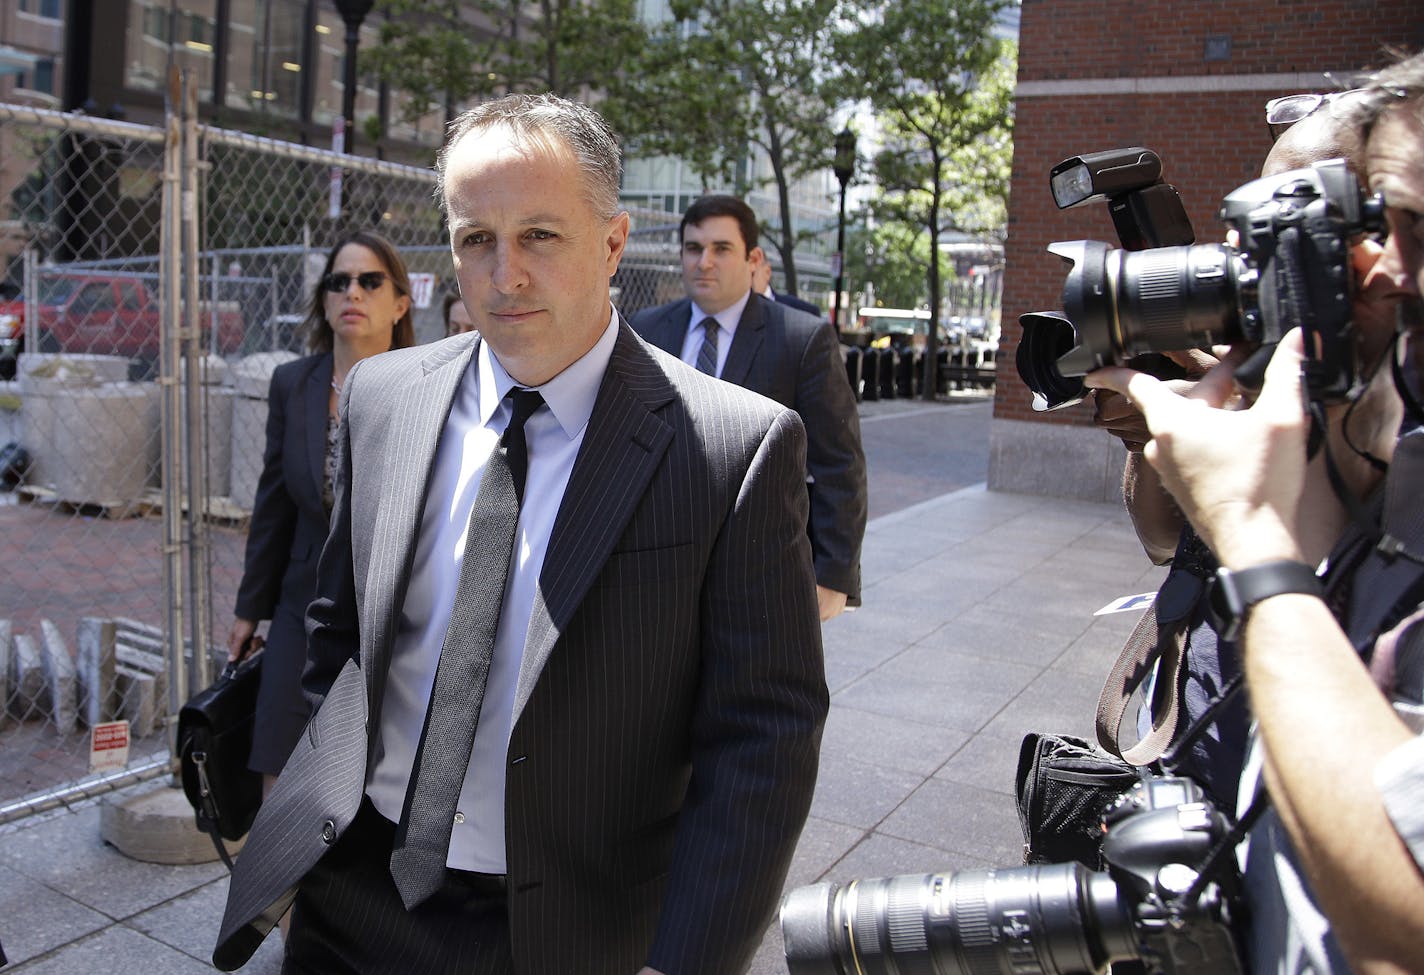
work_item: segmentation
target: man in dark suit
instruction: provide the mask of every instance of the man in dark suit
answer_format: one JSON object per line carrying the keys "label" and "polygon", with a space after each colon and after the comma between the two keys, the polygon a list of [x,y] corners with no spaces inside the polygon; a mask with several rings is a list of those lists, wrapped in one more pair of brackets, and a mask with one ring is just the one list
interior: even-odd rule
{"label": "man in dark suit", "polygon": [[[349,374],[343,391],[343,471],[316,599],[308,612],[309,658],[304,684],[316,713],[259,817],[235,870],[214,961],[228,970],[242,963],[295,899],[285,972],[433,972],[608,975],[742,972],[772,914],[811,799],[827,702],[803,489],[805,432],[794,411],[702,375],[642,343],[611,307],[608,286],[628,238],[628,215],[618,210],[619,151],[603,120],[586,107],[550,96],[515,95],[479,106],[453,122],[437,165],[461,293],[479,332],[367,360]],[[503,551],[480,525],[517,497]],[[480,678],[454,685],[446,678],[477,656],[475,634],[488,636]],[[452,725],[465,732],[462,748],[446,747]],[[487,578],[470,569],[495,560]]]}
{"label": "man in dark suit", "polygon": [[744,201],[728,195],[709,195],[695,200],[684,215],[680,229],[682,275],[688,298],[637,313],[630,323],[643,338],[705,372],[762,394],[798,412],[808,434],[807,477],[810,499],[809,533],[813,551],[821,620],[833,618],[848,605],[859,605],[860,583],[859,560],[867,516],[866,470],[857,410],[836,335],[828,322],[751,293],[752,267],[766,260],[759,247],[756,215]]}
{"label": "man in dark suit", "polygon": [[822,317],[822,312],[817,306],[790,293],[774,291],[771,286],[772,266],[763,248],[753,248],[751,291],[768,299],[812,315],[818,319]]}

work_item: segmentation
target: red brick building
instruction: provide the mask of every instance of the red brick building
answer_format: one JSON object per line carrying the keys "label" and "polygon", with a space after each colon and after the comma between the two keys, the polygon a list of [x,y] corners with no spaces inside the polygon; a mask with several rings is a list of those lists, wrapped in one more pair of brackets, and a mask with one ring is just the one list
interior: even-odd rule
{"label": "red brick building", "polygon": [[1117,242],[1104,204],[1058,211],[1049,192],[1048,171],[1061,159],[1087,152],[1139,144],[1154,149],[1162,158],[1165,180],[1178,188],[1200,240],[1213,240],[1223,231],[1215,213],[1224,194],[1256,176],[1270,142],[1262,108],[1268,99],[1291,92],[1330,91],[1359,71],[1390,63],[1389,49],[1412,53],[1424,46],[1424,3],[1419,0],[1146,0],[1022,0],[1014,156],[1004,288],[1000,363],[991,439],[990,487],[1087,499],[1118,499],[1124,452],[1116,440],[1091,426],[1091,402],[1052,414],[1035,414],[1013,364],[1022,313],[1059,308],[1065,265],[1043,249],[1051,241],[1086,238]]}

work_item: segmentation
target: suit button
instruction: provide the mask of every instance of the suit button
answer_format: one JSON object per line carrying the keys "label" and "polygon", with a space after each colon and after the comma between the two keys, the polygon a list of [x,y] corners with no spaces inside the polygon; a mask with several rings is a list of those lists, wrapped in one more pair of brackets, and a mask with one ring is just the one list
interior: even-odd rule
{"label": "suit button", "polygon": [[337,837],[334,821],[328,820],[323,823],[321,834],[323,842],[328,845],[333,844]]}
{"label": "suit button", "polygon": [[463,824],[465,821],[465,816],[463,812],[457,811],[454,815],[454,823],[458,825],[459,824]]}

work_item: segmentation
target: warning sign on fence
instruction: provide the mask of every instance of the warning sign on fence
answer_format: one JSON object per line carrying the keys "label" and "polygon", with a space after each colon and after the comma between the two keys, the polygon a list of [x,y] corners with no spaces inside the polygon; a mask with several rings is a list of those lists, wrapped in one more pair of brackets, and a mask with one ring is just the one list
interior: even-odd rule
{"label": "warning sign on fence", "polygon": [[96,724],[91,730],[90,760],[89,765],[91,772],[107,771],[123,769],[128,763],[129,741],[129,722],[124,720]]}
{"label": "warning sign on fence", "polygon": [[433,297],[436,275],[432,273],[409,273],[412,300],[415,307],[423,309],[430,307]]}

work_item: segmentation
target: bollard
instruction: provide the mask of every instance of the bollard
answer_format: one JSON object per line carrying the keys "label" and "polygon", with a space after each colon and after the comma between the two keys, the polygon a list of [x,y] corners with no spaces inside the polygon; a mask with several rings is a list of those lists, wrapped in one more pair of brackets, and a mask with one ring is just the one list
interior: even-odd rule
{"label": "bollard", "polygon": [[863,380],[863,401],[878,401],[880,397],[879,368],[880,360],[880,353],[878,349],[872,348],[866,348],[863,353],[862,362]]}
{"label": "bollard", "polygon": [[856,402],[862,401],[862,392],[861,388],[863,357],[862,350],[857,347],[848,347],[845,353],[845,362],[848,379]]}
{"label": "bollard", "polygon": [[893,348],[885,348],[880,351],[880,359],[878,373],[880,389],[880,395],[882,399],[892,399],[896,397],[895,375],[898,356]]}

